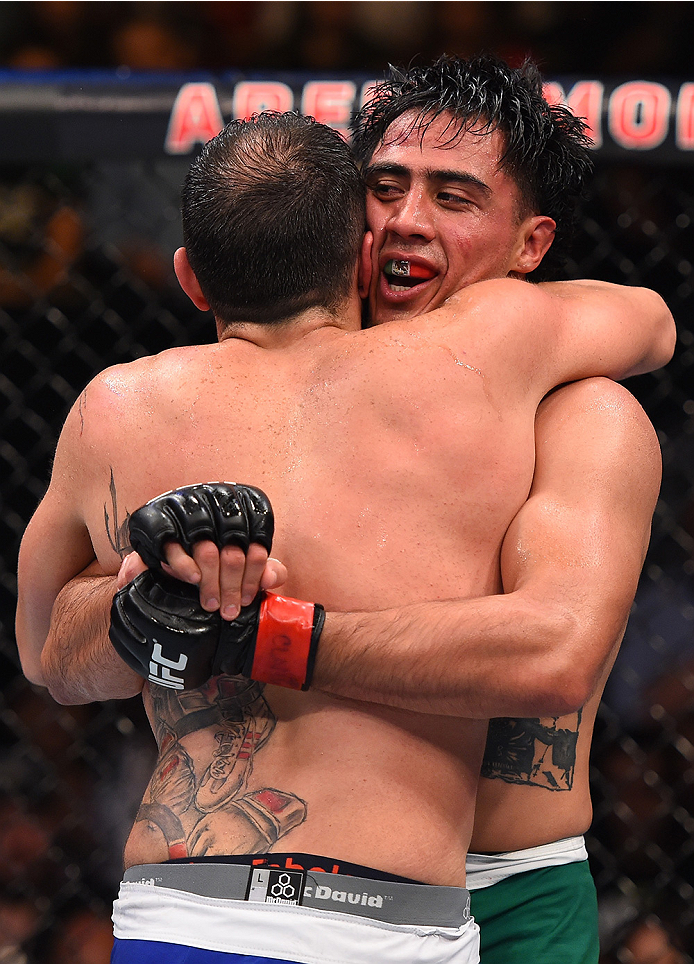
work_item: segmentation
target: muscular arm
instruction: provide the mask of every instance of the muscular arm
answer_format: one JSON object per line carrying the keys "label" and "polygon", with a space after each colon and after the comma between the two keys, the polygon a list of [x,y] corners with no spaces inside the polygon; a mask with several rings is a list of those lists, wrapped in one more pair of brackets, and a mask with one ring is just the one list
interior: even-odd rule
{"label": "muscular arm", "polygon": [[[58,444],[49,488],[28,526],[23,538],[19,556],[16,634],[23,671],[30,681],[47,687],[59,702],[85,702],[89,699],[129,697],[140,692],[143,681],[121,661],[108,642],[106,634],[110,601],[115,585],[115,575],[106,576],[95,560],[95,552],[82,510],[88,478],[89,453],[84,437],[83,395],[68,416]],[[84,698],[85,688],[96,685],[95,694]],[[118,565],[118,556],[114,553],[114,568]],[[88,638],[93,644],[91,648],[85,647]],[[68,675],[71,683],[63,682]]]}
{"label": "muscular arm", "polygon": [[483,718],[499,716],[560,716],[579,709],[589,697],[628,617],[649,538],[650,524],[660,482],[660,454],[653,429],[636,401],[622,387],[601,378],[560,388],[541,405],[536,424],[537,464],[531,494],[506,533],[501,560],[504,594],[464,600],[425,603],[399,609],[370,613],[328,614],[318,654],[313,686],[329,693],[426,712]]}
{"label": "muscular arm", "polygon": [[[380,613],[330,614],[321,640],[314,686],[335,694],[428,712],[485,717],[494,716],[563,715],[583,705],[624,625],[642,566],[659,479],[659,453],[651,426],[631,396],[617,385],[598,380],[561,389],[542,404],[537,421],[537,469],[530,498],[508,530],[502,554],[503,595],[458,601],[428,603]],[[90,679],[78,662],[44,658],[59,678],[48,683],[56,698],[68,700],[104,698],[104,689],[61,691],[60,670],[68,666],[78,680]],[[85,612],[103,607],[94,622],[95,668],[108,648],[105,610],[113,590],[86,600]],[[69,600],[75,598],[68,589],[65,607],[55,607],[52,640],[69,638],[60,622],[70,618]],[[108,684],[108,696],[117,695]]]}
{"label": "muscular arm", "polygon": [[517,376],[523,386],[532,386],[540,399],[559,384],[595,376],[604,376],[618,380],[659,368],[669,361],[674,350],[676,334],[673,318],[662,298],[652,290],[594,281],[554,282],[536,285],[507,278],[480,282],[462,290],[441,311],[450,315],[452,324],[448,331],[452,342],[460,338],[461,348],[469,348],[470,324],[482,319],[486,334],[476,334],[480,344],[488,337],[495,356],[502,362],[514,358],[514,367],[508,370],[510,377]]}
{"label": "muscular arm", "polygon": [[[508,530],[502,550],[501,569],[505,594],[479,598],[426,603],[374,613],[329,613],[319,647],[313,686],[332,694],[424,712],[483,718],[495,716],[561,716],[580,708],[589,697],[625,625],[645,555],[660,478],[660,455],[653,428],[633,397],[620,386],[602,378],[563,387],[541,404],[536,423],[537,464],[531,494]],[[89,608],[101,604],[95,595]]]}
{"label": "muscular arm", "polygon": [[51,621],[41,656],[41,680],[58,702],[66,704],[84,703],[99,700],[128,698],[140,693],[144,681],[123,662],[111,645],[108,636],[111,602],[116,589],[116,576],[105,576],[96,561],[82,573],[67,583],[58,594],[52,609]]}
{"label": "muscular arm", "polygon": [[[123,425],[137,424],[143,384],[149,384],[149,367],[135,368],[136,364],[108,370],[94,379],[71,410],[60,435],[48,490],[27,527],[20,550],[16,634],[23,671],[30,681],[47,687],[56,700],[67,704],[130,697],[140,692],[144,681],[116,654],[107,637],[112,599],[117,587],[116,576],[123,557],[119,588],[145,567],[128,544],[128,514],[119,503],[111,463],[115,459],[127,472],[129,435]],[[199,586],[202,606],[209,609],[222,608],[223,618],[231,618],[230,607],[236,612],[244,597],[251,601],[261,585],[269,589],[285,580],[287,570],[276,560],[267,560],[267,550],[254,542],[246,552],[231,544],[222,550],[223,573],[220,578],[220,556],[213,542],[199,541],[195,545],[192,558],[170,543],[167,556],[170,574]],[[154,485],[177,485],[179,478],[163,476],[141,478],[140,489],[148,498]],[[124,389],[134,383],[135,407]]]}
{"label": "muscular arm", "polygon": [[655,370],[670,362],[675,346],[676,332],[673,316],[660,295],[649,289],[589,280],[553,282],[537,286],[543,293],[548,294],[564,317],[562,347],[571,366],[577,366],[570,380],[598,375],[621,379]]}

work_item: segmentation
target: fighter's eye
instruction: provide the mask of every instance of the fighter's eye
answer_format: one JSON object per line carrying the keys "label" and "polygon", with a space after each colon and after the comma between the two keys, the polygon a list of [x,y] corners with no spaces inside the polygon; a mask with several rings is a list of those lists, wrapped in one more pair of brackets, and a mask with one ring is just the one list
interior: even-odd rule
{"label": "fighter's eye", "polygon": [[468,198],[459,194],[446,191],[440,191],[437,195],[438,199],[444,203],[464,206],[471,205],[472,201]]}
{"label": "fighter's eye", "polygon": [[380,199],[388,199],[397,197],[402,194],[402,190],[398,185],[391,183],[377,182],[368,185],[369,189],[374,195]]}

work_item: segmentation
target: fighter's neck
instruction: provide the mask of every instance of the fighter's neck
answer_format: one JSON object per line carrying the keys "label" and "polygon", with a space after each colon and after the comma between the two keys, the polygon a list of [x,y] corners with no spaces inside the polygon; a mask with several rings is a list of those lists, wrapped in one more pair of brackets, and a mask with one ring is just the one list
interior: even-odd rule
{"label": "fighter's neck", "polygon": [[312,308],[298,314],[283,322],[266,324],[239,322],[223,327],[218,323],[218,339],[220,343],[236,340],[242,340],[262,348],[273,349],[287,348],[318,337],[323,333],[328,334],[344,331],[355,331],[361,328],[361,303],[357,300],[351,300],[343,305],[334,313],[321,308]]}

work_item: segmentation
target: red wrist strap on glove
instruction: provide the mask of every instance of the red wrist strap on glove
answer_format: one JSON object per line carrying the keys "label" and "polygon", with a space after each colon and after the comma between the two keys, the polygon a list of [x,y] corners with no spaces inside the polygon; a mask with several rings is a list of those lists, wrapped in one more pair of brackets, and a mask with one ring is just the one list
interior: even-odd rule
{"label": "red wrist strap on glove", "polygon": [[318,640],[322,626],[322,607],[309,602],[297,600],[268,592],[260,606],[259,619],[252,669],[249,677],[254,680],[300,690],[309,688]]}

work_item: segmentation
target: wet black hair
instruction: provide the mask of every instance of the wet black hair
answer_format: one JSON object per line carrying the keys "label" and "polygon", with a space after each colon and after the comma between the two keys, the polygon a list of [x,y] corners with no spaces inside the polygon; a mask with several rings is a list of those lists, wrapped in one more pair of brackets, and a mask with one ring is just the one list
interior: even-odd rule
{"label": "wet black hair", "polygon": [[499,166],[517,183],[523,209],[519,214],[543,214],[553,219],[557,226],[555,239],[541,266],[532,274],[534,280],[552,276],[565,260],[576,220],[578,200],[583,196],[592,165],[585,123],[564,107],[547,104],[543,96],[542,79],[536,66],[528,60],[519,68],[513,68],[495,55],[484,54],[468,59],[444,56],[431,65],[406,68],[391,67],[385,81],[377,86],[371,99],[354,118],[352,125],[352,145],[356,158],[362,166],[367,165],[377,148],[386,138],[389,127],[405,113],[412,113],[412,123],[407,127],[406,134],[416,131],[423,137],[431,124],[442,115],[451,115],[450,136],[443,144],[453,145],[466,132],[483,135],[498,131],[503,135],[505,143]]}
{"label": "wet black hair", "polygon": [[217,319],[223,324],[238,322],[278,323],[314,306],[334,311],[349,294],[365,226],[365,192],[359,171],[344,139],[332,129],[298,114],[265,112],[246,120],[234,120],[205,145],[189,170],[182,191],[183,236],[188,258],[202,291]]}

